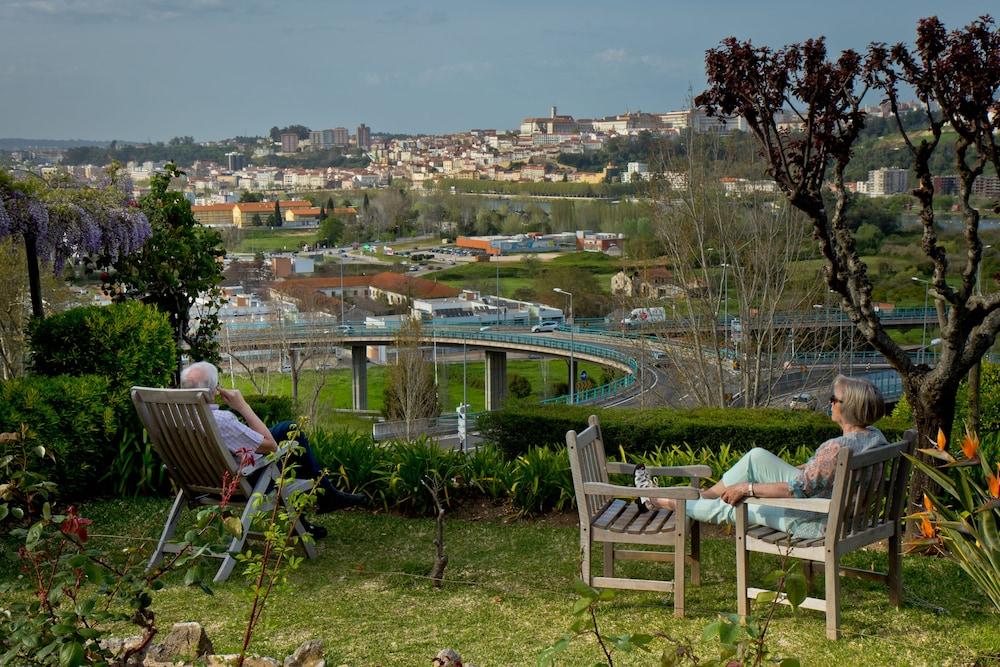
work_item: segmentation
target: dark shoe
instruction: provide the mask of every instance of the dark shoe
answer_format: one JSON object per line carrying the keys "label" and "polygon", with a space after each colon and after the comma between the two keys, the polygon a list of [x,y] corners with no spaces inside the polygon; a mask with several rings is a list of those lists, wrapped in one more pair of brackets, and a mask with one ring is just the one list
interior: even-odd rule
{"label": "dark shoe", "polygon": [[328,534],[327,529],[323,526],[316,524],[310,522],[304,518],[300,518],[300,521],[306,531],[312,535],[313,539],[320,539],[325,538]]}
{"label": "dark shoe", "polygon": [[334,488],[330,489],[324,489],[324,493],[318,497],[317,506],[318,513],[322,514],[354,506],[367,506],[369,503],[368,497],[363,494],[357,494],[347,493]]}

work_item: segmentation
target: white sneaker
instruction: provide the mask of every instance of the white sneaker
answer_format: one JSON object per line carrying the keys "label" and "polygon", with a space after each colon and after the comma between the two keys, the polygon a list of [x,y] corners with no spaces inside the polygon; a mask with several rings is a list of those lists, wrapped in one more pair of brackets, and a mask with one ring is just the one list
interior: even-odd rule
{"label": "white sneaker", "polygon": [[[638,464],[635,469],[634,474],[634,487],[641,489],[658,487],[656,478],[649,475],[644,464]],[[648,497],[638,497],[637,503],[641,509],[640,511],[651,510],[655,509],[655,506]]]}

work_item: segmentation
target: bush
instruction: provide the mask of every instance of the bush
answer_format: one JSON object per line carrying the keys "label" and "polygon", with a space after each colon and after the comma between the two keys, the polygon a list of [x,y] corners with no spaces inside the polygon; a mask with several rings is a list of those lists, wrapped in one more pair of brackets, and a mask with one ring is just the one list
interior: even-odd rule
{"label": "bush", "polygon": [[559,511],[573,507],[575,495],[567,448],[532,447],[524,454],[517,458],[511,478],[512,482],[510,490],[511,499],[515,507],[524,515],[534,515],[554,510]]}
{"label": "bush", "polygon": [[[10,380],[0,385],[0,431],[18,431],[23,423],[29,427],[34,443],[41,445],[54,455],[54,462],[46,458],[35,460],[35,470],[56,484],[58,493],[68,499],[85,498],[95,494],[100,488],[98,481],[105,477],[120,449],[112,444],[120,428],[117,418],[122,408],[109,403],[110,387],[108,378],[97,375],[71,376],[63,375],[54,377],[32,376]],[[0,443],[0,459],[8,453]]]}
{"label": "bush", "polygon": [[113,389],[127,389],[134,385],[158,387],[170,385],[176,365],[176,349],[167,316],[153,307],[137,302],[126,302],[105,307],[92,306],[76,308],[33,322],[29,331],[33,370],[38,374],[51,376],[66,374],[99,374],[109,377]]}
{"label": "bush", "polygon": [[291,397],[272,395],[249,395],[245,397],[249,405],[265,424],[272,425],[285,421],[294,421],[298,419],[298,412],[296,404]]}
{"label": "bush", "polygon": [[603,409],[592,406],[559,406],[514,406],[480,415],[478,425],[481,434],[512,459],[526,452],[530,447],[564,443],[566,431],[585,429],[589,414],[599,415],[609,453],[618,447],[631,455],[684,444],[716,450],[725,445],[730,445],[741,454],[756,446],[777,452],[783,448],[805,446],[813,449],[823,441],[841,434],[839,427],[822,414],[771,409],[649,409],[641,411],[618,409]]}
{"label": "bush", "polygon": [[517,374],[512,374],[509,379],[508,384],[509,393],[516,398],[525,398],[531,395],[532,389],[530,381],[524,376]]}
{"label": "bush", "polygon": [[376,443],[369,434],[344,430],[331,431],[318,429],[309,436],[314,454],[322,467],[328,468],[331,481],[340,488],[357,493],[366,493],[374,498],[381,498],[384,502],[384,483],[391,465],[389,449]]}
{"label": "bush", "polygon": [[453,501],[453,490],[457,489],[458,482],[463,476],[466,455],[458,451],[442,449],[434,440],[423,437],[409,442],[395,442],[390,444],[391,467],[386,478],[385,503],[407,513],[430,515],[434,513],[435,508],[431,495],[420,481],[426,480],[430,483],[440,479],[442,495],[439,499],[443,507],[450,507]]}

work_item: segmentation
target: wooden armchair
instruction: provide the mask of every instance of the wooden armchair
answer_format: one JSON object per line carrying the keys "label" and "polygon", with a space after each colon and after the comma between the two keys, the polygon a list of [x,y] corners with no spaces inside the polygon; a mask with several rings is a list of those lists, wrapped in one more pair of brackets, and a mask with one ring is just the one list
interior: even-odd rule
{"label": "wooden armchair", "polygon": [[[700,552],[698,524],[686,519],[685,502],[699,497],[699,480],[712,474],[708,466],[648,467],[649,474],[691,478],[691,486],[645,489],[609,484],[609,473],[633,474],[636,465],[607,462],[598,416],[591,415],[588,428],[578,434],[571,430],[566,435],[579,514],[583,582],[598,587],[673,592],[675,616],[682,617],[684,613],[685,591],[685,560],[691,564],[691,583],[697,586],[700,582]],[[654,580],[614,577],[614,564],[615,560],[674,561],[673,580]],[[633,499],[639,496],[674,499],[677,503],[675,512],[663,509],[640,513]],[[603,576],[592,576],[591,567],[592,542],[603,542]],[[616,549],[617,544],[659,545],[673,548],[667,551]],[[691,535],[690,555],[685,554],[685,544],[689,528]]]}
{"label": "wooden armchair", "polygon": [[[160,539],[147,567],[152,568],[168,553],[177,553],[187,545],[171,541],[184,508],[219,504],[223,491],[223,478],[239,475],[237,487],[229,502],[236,507],[243,506],[241,535],[232,539],[226,551],[207,555],[223,560],[213,580],[220,583],[227,579],[236,563],[235,556],[241,552],[249,534],[253,516],[260,511],[268,511],[273,505],[267,494],[270,486],[280,473],[276,462],[269,457],[261,457],[256,464],[240,468],[232,453],[223,444],[215,419],[209,407],[210,393],[202,389],[166,389],[133,387],[131,393],[133,403],[154,447],[178,491],[163,528]],[[280,501],[291,511],[290,500],[293,493],[312,489],[313,480],[292,480],[284,485]],[[295,530],[308,557],[316,558],[315,548],[300,521],[296,521]]]}
{"label": "wooden armchair", "polygon": [[[903,516],[910,465],[902,453],[912,453],[916,437],[916,431],[907,431],[902,441],[855,456],[845,447],[838,453],[832,498],[748,498],[736,508],[738,613],[742,617],[749,615],[749,601],[765,590],[747,586],[750,551],[783,555],[807,561],[811,570],[814,563],[824,567],[826,599],[808,597],[801,607],[826,612],[826,636],[835,641],[840,635],[840,574],[882,581],[887,584],[891,601],[898,606],[902,600],[901,563],[901,541],[904,533]],[[825,536],[817,539],[800,539],[764,526],[749,525],[747,504],[809,511],[827,514]],[[840,558],[846,554],[881,540],[888,540],[888,574],[840,566]]]}

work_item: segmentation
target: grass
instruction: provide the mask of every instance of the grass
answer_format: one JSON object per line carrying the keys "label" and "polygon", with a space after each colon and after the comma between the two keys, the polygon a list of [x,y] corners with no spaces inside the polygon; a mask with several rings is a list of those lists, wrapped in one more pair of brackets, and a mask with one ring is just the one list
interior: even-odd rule
{"label": "grass", "polygon": [[244,236],[231,251],[239,253],[249,253],[286,250],[291,251],[300,250],[303,244],[313,245],[316,238],[316,230],[253,228],[247,228],[244,232]]}
{"label": "grass", "polygon": [[[333,412],[333,409],[351,409],[351,392],[352,374],[349,355],[340,359],[341,368],[325,371],[305,370],[299,376],[299,394],[301,407],[305,410],[321,377],[325,376],[325,382],[320,390],[315,419],[318,425],[326,426],[341,425],[368,431],[370,423],[349,414]],[[564,360],[544,358],[536,360],[526,359],[509,359],[507,367],[508,379],[515,374],[524,376],[530,382],[533,392],[529,400],[537,401],[553,396],[556,382],[567,382],[567,364]],[[439,383],[445,386],[443,410],[452,412],[463,399],[463,365],[452,356],[449,363],[439,362]],[[468,398],[473,412],[485,410],[485,362],[477,360],[467,363]],[[369,410],[382,410],[386,366],[369,365],[367,375]],[[272,373],[267,375],[263,393],[291,396],[291,378],[289,373]],[[576,365],[599,384],[602,376],[602,367],[595,363],[580,361]],[[245,376],[235,375],[235,386],[245,394],[257,393]],[[227,386],[231,385],[230,375],[223,373],[222,381]]]}
{"label": "grass", "polygon": [[[466,661],[481,665],[530,665],[542,649],[556,641],[570,624],[579,544],[574,515],[555,515],[532,521],[507,518],[447,519],[445,538],[449,561],[444,588],[436,591],[425,577],[433,563],[433,520],[351,511],[320,517],[331,535],[318,543],[319,559],[305,562],[270,600],[251,651],[280,658],[308,639],[322,639],[329,665],[425,665],[443,646],[457,649]],[[998,616],[951,562],[936,558],[908,557],[903,561],[907,603],[897,611],[877,584],[849,578],[843,580],[842,641],[825,640],[823,614],[778,608],[773,621],[770,647],[807,665],[872,665],[969,664],[1000,647]],[[651,593],[623,591],[599,608],[598,619],[605,634],[661,631],[692,640],[701,658],[717,655],[717,645],[701,641],[701,629],[722,613],[735,612],[734,544],[732,538],[713,530],[703,541],[702,586],[689,588],[686,618],[673,619],[671,598]],[[176,576],[155,597],[154,607],[160,629],[184,620],[204,624],[218,653],[237,652],[249,606],[248,586],[237,571],[227,583],[216,586],[212,597],[184,586]],[[92,534],[126,536],[131,541],[153,539],[158,533],[170,504],[163,498],[95,502],[84,505],[83,514],[94,519]],[[601,654],[593,640],[579,640],[560,658],[559,665],[594,664]],[[854,553],[845,560],[849,565],[885,567],[883,552]],[[755,554],[751,560],[751,580],[759,581],[776,564],[773,559]],[[658,665],[653,654],[615,654],[615,665]],[[669,576],[663,564],[629,563],[632,575]],[[14,577],[13,555],[8,550],[0,563],[0,582]],[[122,542],[98,537],[94,540],[112,547]]]}

